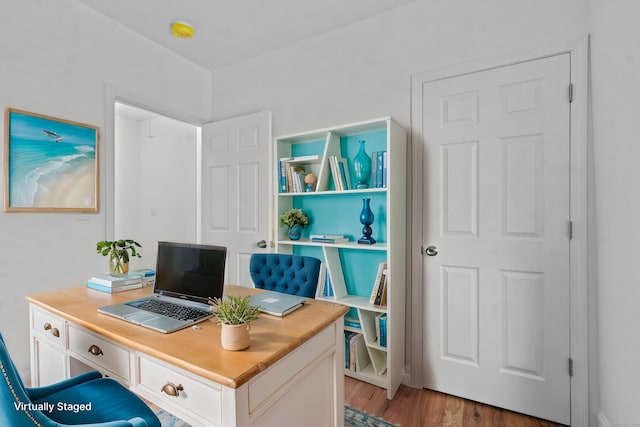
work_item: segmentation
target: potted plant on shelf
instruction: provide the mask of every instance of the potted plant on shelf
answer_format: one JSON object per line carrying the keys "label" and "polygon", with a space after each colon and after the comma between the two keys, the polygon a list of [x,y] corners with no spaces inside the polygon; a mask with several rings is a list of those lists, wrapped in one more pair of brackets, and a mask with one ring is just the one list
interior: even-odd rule
{"label": "potted plant on shelf", "polygon": [[221,299],[217,298],[212,300],[213,309],[212,311],[222,326],[221,335],[221,344],[224,349],[235,351],[243,350],[250,346],[250,328],[249,323],[259,318],[260,310],[259,306],[250,306],[250,296],[244,296],[228,295]]}
{"label": "potted plant on shelf", "polygon": [[304,226],[309,224],[309,220],[306,214],[300,209],[295,208],[291,208],[283,213],[280,217],[280,225],[281,227],[285,226],[288,227],[288,235],[291,240],[299,240],[302,235],[302,230]]}
{"label": "potted plant on shelf", "polygon": [[96,243],[96,251],[104,256],[109,256],[109,274],[116,276],[123,276],[128,274],[130,257],[136,257],[141,258],[141,253],[135,248],[142,248],[141,244],[131,239],[120,239],[122,240],[110,241],[100,241]]}

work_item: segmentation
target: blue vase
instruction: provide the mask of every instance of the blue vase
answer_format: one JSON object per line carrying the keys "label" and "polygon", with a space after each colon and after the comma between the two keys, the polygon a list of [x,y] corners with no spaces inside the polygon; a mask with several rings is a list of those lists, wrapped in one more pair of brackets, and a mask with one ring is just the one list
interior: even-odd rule
{"label": "blue vase", "polygon": [[291,227],[289,227],[288,234],[290,240],[300,240],[302,235],[302,231],[303,227],[299,224],[295,224]]}
{"label": "blue vase", "polygon": [[370,207],[370,198],[363,198],[363,206],[362,210],[360,214],[360,221],[363,225],[363,230],[362,228],[363,235],[358,241],[359,244],[366,244],[371,245],[376,243],[375,239],[371,237],[372,233],[371,225],[374,221],[374,215]]}
{"label": "blue vase", "polygon": [[371,166],[372,168],[371,158],[366,154],[365,149],[365,143],[364,139],[359,141],[360,146],[358,152],[354,158],[353,161],[354,176],[356,181],[356,189],[364,189],[369,188],[369,181],[371,174]]}

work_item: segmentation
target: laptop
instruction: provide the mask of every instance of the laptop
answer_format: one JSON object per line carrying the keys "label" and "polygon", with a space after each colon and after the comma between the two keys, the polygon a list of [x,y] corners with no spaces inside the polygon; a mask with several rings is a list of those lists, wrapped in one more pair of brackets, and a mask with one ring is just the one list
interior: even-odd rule
{"label": "laptop", "polygon": [[214,298],[221,298],[223,294],[227,248],[217,246],[159,241],[158,246],[155,284],[153,296],[98,308],[98,312],[112,316],[163,333],[170,333],[196,324],[212,317],[211,305],[207,302]]}
{"label": "laptop", "polygon": [[261,312],[280,317],[284,316],[296,310],[304,305],[304,301],[308,298],[300,296],[266,290],[252,295],[250,299],[250,305],[260,307]]}

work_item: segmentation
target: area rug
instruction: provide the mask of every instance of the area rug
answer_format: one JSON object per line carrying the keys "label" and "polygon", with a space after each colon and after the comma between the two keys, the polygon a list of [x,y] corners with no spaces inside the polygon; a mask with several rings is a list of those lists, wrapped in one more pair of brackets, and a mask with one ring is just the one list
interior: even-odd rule
{"label": "area rug", "polygon": [[345,404],[345,414],[344,416],[345,420],[344,427],[395,427],[395,425],[388,422],[380,418],[367,414],[349,406]]}
{"label": "area rug", "polygon": [[[395,425],[387,422],[381,418],[376,417],[367,414],[349,406],[345,405],[344,408],[344,423],[345,427],[395,427]],[[163,427],[189,427],[189,424],[186,423],[179,418],[175,417],[163,409],[159,409],[156,413]]]}
{"label": "area rug", "polygon": [[[392,424],[387,422],[380,418],[367,414],[349,406],[345,405],[345,411],[344,415],[345,419],[344,427],[396,427]],[[156,414],[161,422],[162,427],[189,427],[189,425],[185,422],[165,411],[161,409],[156,412]]]}

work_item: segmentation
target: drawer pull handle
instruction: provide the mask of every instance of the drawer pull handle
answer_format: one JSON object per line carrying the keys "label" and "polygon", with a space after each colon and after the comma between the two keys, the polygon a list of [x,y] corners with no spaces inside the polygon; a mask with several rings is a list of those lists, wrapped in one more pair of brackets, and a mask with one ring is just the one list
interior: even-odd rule
{"label": "drawer pull handle", "polygon": [[182,384],[176,385],[170,382],[168,382],[162,387],[161,392],[163,392],[170,396],[177,397],[179,396],[180,392],[184,390]]}
{"label": "drawer pull handle", "polygon": [[100,347],[94,344],[89,347],[88,352],[95,356],[104,354]]}
{"label": "drawer pull handle", "polygon": [[59,337],[59,332],[58,328],[52,328],[52,325],[48,322],[44,324],[44,330],[50,330],[52,335],[55,337]]}

